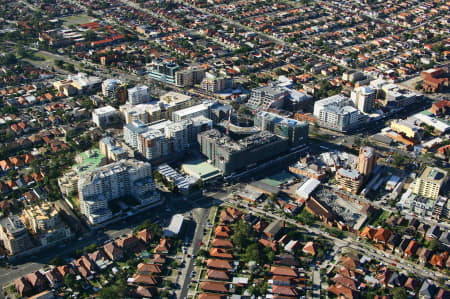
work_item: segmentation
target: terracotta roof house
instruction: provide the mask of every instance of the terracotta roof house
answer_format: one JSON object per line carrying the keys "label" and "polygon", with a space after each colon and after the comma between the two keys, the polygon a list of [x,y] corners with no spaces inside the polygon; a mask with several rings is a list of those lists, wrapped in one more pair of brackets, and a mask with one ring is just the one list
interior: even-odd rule
{"label": "terracotta roof house", "polygon": [[161,239],[160,242],[155,249],[155,252],[158,253],[168,253],[170,249],[171,245],[171,244],[170,240],[163,238],[165,239]]}
{"label": "terracotta roof house", "polygon": [[371,227],[367,226],[366,226],[361,233],[360,237],[362,238],[366,238],[367,239],[372,240],[377,232],[377,230]]}
{"label": "terracotta roof house", "polygon": [[106,255],[101,249],[99,249],[89,254],[88,255],[89,259],[96,264],[98,268],[102,270],[107,268],[111,263],[111,262]]}
{"label": "terracotta roof house", "polygon": [[228,239],[230,236],[231,229],[227,226],[223,225],[220,225],[216,227],[215,232],[215,237],[217,238],[221,238]]}
{"label": "terracotta roof house", "polygon": [[137,267],[137,273],[142,274],[150,275],[153,274],[158,274],[158,275],[162,273],[162,270],[160,266],[155,264],[140,263]]}
{"label": "terracotta roof house", "polygon": [[60,272],[56,269],[58,268],[53,268],[45,272],[45,275],[50,284],[51,287],[57,287],[62,283],[63,279]]}
{"label": "terracotta roof house", "polygon": [[379,280],[380,284],[385,286],[386,287],[389,281],[389,280],[393,273],[389,268],[385,267],[381,269],[379,273],[376,277]]}
{"label": "terracotta roof house", "polygon": [[204,291],[210,292],[227,293],[229,292],[228,288],[228,284],[223,282],[215,282],[209,281],[205,281],[201,283],[200,288]]}
{"label": "terracotta roof house", "polygon": [[208,259],[207,262],[207,268],[218,269],[225,270],[229,270],[233,268],[229,261],[225,260],[215,259]]}
{"label": "terracotta roof house", "polygon": [[314,256],[316,255],[316,250],[314,242],[311,241],[306,243],[302,250],[305,254],[306,253],[310,254]]}
{"label": "terracotta roof house", "polygon": [[413,240],[411,240],[406,249],[404,255],[408,257],[411,257],[415,255],[417,251],[419,246],[417,242]]}
{"label": "terracotta roof house", "polygon": [[217,294],[205,293],[201,293],[198,297],[198,299],[225,299],[228,297],[226,296]]}
{"label": "terracotta roof house", "polygon": [[383,228],[379,228],[373,238],[373,242],[374,241],[378,243],[383,243],[385,244],[388,240],[392,233],[388,230]]}
{"label": "terracotta roof house", "polygon": [[441,254],[434,254],[430,260],[429,263],[434,266],[439,268],[443,268],[445,267],[445,263],[448,257],[448,252],[445,252]]}
{"label": "terracotta roof house", "polygon": [[212,241],[212,245],[213,247],[228,248],[235,248],[230,240],[220,239],[215,239]]}
{"label": "terracotta roof house", "polygon": [[275,264],[278,265],[287,266],[292,267],[290,266],[298,267],[300,264],[298,260],[294,255],[286,253],[282,253],[284,254],[281,254],[275,258]]}
{"label": "terracotta roof house", "polygon": [[219,248],[211,248],[210,252],[209,253],[211,257],[223,259],[233,259],[233,255],[226,250],[227,249]]}
{"label": "terracotta roof house", "polygon": [[265,247],[268,247],[272,249],[272,251],[276,252],[277,250],[277,244],[275,242],[265,239],[259,239],[258,242]]}
{"label": "terracotta roof house", "polygon": [[352,279],[339,274],[336,274],[336,275],[333,279],[334,282],[341,285],[356,291],[358,290],[358,286],[356,281]]}
{"label": "terracotta roof house", "polygon": [[298,297],[298,292],[294,287],[286,286],[273,285],[272,288],[272,294],[274,294],[291,297]]}
{"label": "terracotta roof house", "polygon": [[262,233],[264,230],[268,225],[267,221],[261,220],[259,221],[254,225],[253,224],[253,228],[259,233]]}
{"label": "terracotta roof house", "polygon": [[57,267],[58,270],[63,278],[69,273],[74,274],[75,274],[74,270],[69,266],[68,265],[65,265]]}
{"label": "terracotta roof house", "polygon": [[220,222],[225,223],[232,223],[236,221],[237,219],[241,217],[242,213],[242,212],[236,209],[230,207],[228,208],[227,208],[221,212],[220,221]]}
{"label": "terracotta roof house", "polygon": [[208,269],[207,274],[207,279],[218,280],[222,280],[229,281],[230,279],[230,278],[227,272],[223,270]]}
{"label": "terracotta roof house", "polygon": [[272,275],[281,276],[298,277],[298,276],[295,270],[289,267],[271,266],[271,270],[270,271]]}
{"label": "terracotta roof house", "polygon": [[118,247],[117,246],[114,242],[110,242],[103,246],[103,249],[106,255],[113,261],[115,261],[119,260],[123,258],[124,254],[123,250]]}
{"label": "terracotta roof house", "polygon": [[330,292],[336,295],[336,296],[340,296],[337,298],[345,298],[350,299],[357,298],[358,294],[358,293],[344,286],[340,285],[332,285],[328,287],[328,292]]}
{"label": "terracotta roof house", "polygon": [[420,286],[420,281],[418,279],[409,277],[406,282],[404,286],[404,287],[413,291],[417,290]]}
{"label": "terracotta roof house", "polygon": [[136,252],[134,253],[139,252],[143,250],[144,249],[138,238],[132,234],[120,239],[116,241],[117,246],[125,251]]}
{"label": "terracotta roof house", "polygon": [[19,277],[21,278],[16,279],[14,283],[16,289],[18,293],[22,296],[29,296],[32,294],[33,290],[33,289],[30,283],[26,278],[22,277]]}
{"label": "terracotta roof house", "polygon": [[157,285],[159,280],[159,276],[148,275],[142,274],[134,274],[133,277],[133,283],[137,284],[141,284],[147,286],[155,286]]}
{"label": "terracotta roof house", "polygon": [[160,264],[162,265],[166,263],[166,259],[164,255],[159,254],[155,254],[154,257],[153,262],[156,264]]}
{"label": "terracotta roof house", "polygon": [[155,293],[155,289],[153,288],[149,288],[141,286],[138,286],[135,291],[134,294],[140,298],[151,298],[153,297]]}
{"label": "terracotta roof house", "polygon": [[48,281],[44,275],[40,271],[36,271],[36,272],[29,273],[27,276],[27,279],[30,283],[32,287],[34,292],[39,292],[45,290],[48,286]]}
{"label": "terracotta roof house", "polygon": [[358,267],[359,263],[359,259],[355,258],[357,257],[348,256],[344,256],[346,257],[341,257],[339,260],[344,267],[351,269],[355,269]]}
{"label": "terracotta roof house", "polygon": [[435,298],[436,299],[446,299],[450,298],[450,292],[442,288],[440,288]]}

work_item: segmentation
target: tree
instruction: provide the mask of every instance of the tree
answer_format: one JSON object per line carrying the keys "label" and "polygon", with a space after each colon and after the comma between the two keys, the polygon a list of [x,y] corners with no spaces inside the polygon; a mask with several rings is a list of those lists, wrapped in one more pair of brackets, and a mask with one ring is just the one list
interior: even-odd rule
{"label": "tree", "polygon": [[400,287],[398,287],[391,290],[391,293],[394,299],[406,299],[408,298],[408,294],[407,294],[405,289]]}
{"label": "tree", "polygon": [[85,39],[88,41],[92,41],[96,40],[97,36],[97,34],[92,30],[87,30],[84,34]]}
{"label": "tree", "polygon": [[51,260],[50,263],[51,265],[58,266],[64,265],[64,260],[59,256],[57,256]]}
{"label": "tree", "polygon": [[440,241],[436,239],[434,239],[430,241],[427,247],[432,251],[439,251],[442,247]]}

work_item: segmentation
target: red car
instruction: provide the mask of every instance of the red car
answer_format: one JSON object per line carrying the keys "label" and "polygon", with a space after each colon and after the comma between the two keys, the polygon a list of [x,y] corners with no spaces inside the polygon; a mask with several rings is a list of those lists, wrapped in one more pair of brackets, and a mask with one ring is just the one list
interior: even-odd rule
{"label": "red car", "polygon": [[199,243],[199,246],[202,246],[203,244],[203,242],[201,240]]}

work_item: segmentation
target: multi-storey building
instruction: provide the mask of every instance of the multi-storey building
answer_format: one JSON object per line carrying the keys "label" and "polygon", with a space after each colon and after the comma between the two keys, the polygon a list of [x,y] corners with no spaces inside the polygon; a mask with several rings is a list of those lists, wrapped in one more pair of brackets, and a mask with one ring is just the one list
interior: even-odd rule
{"label": "multi-storey building", "polygon": [[119,112],[113,107],[108,105],[103,107],[95,109],[92,113],[92,121],[99,127],[104,128],[111,125],[115,124],[120,121],[120,117]]}
{"label": "multi-storey building", "polygon": [[118,90],[122,84],[122,83],[120,80],[116,79],[108,79],[102,82],[102,93],[105,97],[116,98]]}
{"label": "multi-storey building", "polygon": [[441,189],[447,181],[448,177],[448,173],[445,171],[436,167],[431,167],[427,166],[421,174],[416,180],[414,184],[413,191],[416,194],[429,198],[433,199],[437,199],[439,195]]}
{"label": "multi-storey building", "polygon": [[206,156],[212,165],[219,169],[223,175],[228,176],[238,171],[253,167],[259,163],[271,158],[275,157],[289,150],[289,142],[287,138],[280,137],[269,132],[265,131],[249,136],[238,141],[234,141],[229,137],[224,135],[218,131],[213,129],[198,134],[197,139],[201,149],[202,154]]}
{"label": "multi-storey building", "polygon": [[251,108],[257,110],[266,110],[269,108],[280,108],[284,105],[284,101],[289,93],[287,90],[280,87],[274,84],[256,88],[251,91],[251,96],[247,104]]}
{"label": "multi-storey building", "polygon": [[201,82],[201,89],[211,93],[215,93],[220,92],[224,90],[229,89],[233,87],[233,82],[232,78],[220,77],[218,77],[214,74],[210,73],[206,73],[205,77]]}
{"label": "multi-storey building", "polygon": [[360,114],[358,110],[351,106],[351,101],[343,95],[339,94],[315,102],[314,107],[314,115],[318,120],[319,125],[326,128],[342,132],[348,131],[353,129],[360,125],[365,118]]}
{"label": "multi-storey building", "polygon": [[367,146],[362,146],[360,149],[359,153],[358,162],[358,170],[363,176],[367,176],[371,174],[371,172],[375,169],[376,163],[376,158],[377,160],[375,149],[371,147]]}
{"label": "multi-storey building", "polygon": [[362,86],[355,88],[351,93],[351,99],[357,109],[362,112],[368,113],[372,111],[374,105],[375,99],[376,94],[375,91],[368,86]]}
{"label": "multi-storey building", "polygon": [[14,255],[29,249],[33,246],[27,229],[19,216],[13,215],[0,219],[0,238],[3,242],[3,245],[8,252],[9,255]]}
{"label": "multi-storey building", "polygon": [[341,187],[345,190],[357,194],[362,186],[363,181],[363,177],[361,175],[357,170],[351,169],[340,168],[336,173],[336,180]]}
{"label": "multi-storey building", "polygon": [[147,131],[148,129],[146,124],[139,120],[136,120],[124,126],[123,133],[124,131],[124,139],[127,144],[134,148],[137,148],[138,144],[138,135],[143,133]]}
{"label": "multi-storey building", "polygon": [[63,223],[58,211],[53,203],[44,202],[24,209],[22,216],[25,224],[39,240],[42,245],[46,246],[65,239],[71,237],[72,233],[67,225]]}
{"label": "multi-storey building", "polygon": [[175,72],[175,84],[180,87],[190,87],[196,84],[199,84],[205,76],[205,72],[203,68],[199,67],[192,67],[187,69]]}
{"label": "multi-storey building", "polygon": [[128,153],[124,150],[122,146],[117,145],[116,141],[111,137],[103,137],[99,142],[99,148],[101,153],[105,156],[107,161],[117,161],[128,158]]}
{"label": "multi-storey building", "polygon": [[132,196],[139,201],[141,205],[158,204],[160,201],[159,193],[156,191],[152,176],[152,169],[150,163],[133,160],[122,160],[117,162],[101,167],[81,175],[78,184],[78,189],[81,213],[86,216],[90,223],[95,224],[103,222],[111,218],[112,214],[108,206],[108,202],[114,199],[126,196]]}
{"label": "multi-storey building", "polygon": [[211,104],[211,103],[204,103],[197,105],[193,106],[173,112],[172,116],[172,120],[176,122],[181,121],[186,119],[190,119],[197,116],[203,116],[208,117]]}
{"label": "multi-storey building", "polygon": [[256,114],[254,118],[254,122],[255,126],[263,130],[268,131],[277,135],[285,137],[289,139],[291,146],[296,146],[303,145],[307,142],[308,134],[308,129],[309,127],[307,123],[284,117],[278,115],[273,113],[261,111]]}
{"label": "multi-storey building", "polygon": [[175,62],[168,60],[162,60],[158,59],[153,61],[148,69],[148,74],[150,78],[159,81],[166,83],[175,84],[176,82],[176,73],[179,69],[179,67]]}
{"label": "multi-storey building", "polygon": [[150,102],[151,100],[151,95],[149,87],[145,85],[138,85],[134,87],[129,89],[128,90],[128,103],[131,105],[136,105]]}

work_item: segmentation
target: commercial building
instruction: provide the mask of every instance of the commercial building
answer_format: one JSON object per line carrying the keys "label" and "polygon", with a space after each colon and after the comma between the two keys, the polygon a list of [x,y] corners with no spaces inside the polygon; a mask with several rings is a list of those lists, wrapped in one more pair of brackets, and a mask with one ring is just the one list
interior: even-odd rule
{"label": "commercial building", "polygon": [[202,154],[206,156],[210,161],[210,163],[221,171],[223,175],[228,176],[238,171],[253,167],[259,163],[288,151],[289,147],[289,139],[280,137],[269,132],[265,131],[260,132],[237,141],[233,140],[229,137],[214,129],[197,134],[197,139],[201,149]]}
{"label": "commercial building", "polygon": [[103,107],[95,109],[92,113],[92,121],[99,127],[104,128],[117,123],[120,121],[120,116],[119,112],[113,107],[108,105]]}
{"label": "commercial building", "polygon": [[14,255],[29,249],[33,246],[27,229],[19,216],[13,215],[0,219],[0,239],[2,240],[3,244],[9,255]]}
{"label": "commercial building", "polygon": [[92,92],[100,88],[102,81],[99,77],[90,76],[85,73],[79,73],[76,75],[69,75],[66,79],[54,82],[53,85],[58,91],[63,93],[67,96],[72,96],[78,94],[83,94]]}
{"label": "commercial building", "polygon": [[375,149],[371,147],[367,146],[361,146],[359,153],[358,160],[358,171],[364,176],[369,176],[375,168],[377,159]]}
{"label": "commercial building", "polygon": [[357,170],[351,169],[340,168],[336,173],[336,180],[339,185],[345,190],[357,194],[362,186],[363,181],[363,177],[361,175]]}
{"label": "commercial building", "polygon": [[171,237],[178,236],[181,231],[184,221],[184,216],[181,214],[176,214],[172,216],[169,226],[163,230],[163,232],[164,236]]}
{"label": "commercial building", "polygon": [[189,176],[185,176],[176,171],[171,167],[167,164],[161,164],[163,165],[159,165],[156,169],[166,180],[173,183],[178,189],[181,193],[186,194],[188,193],[191,188],[197,181],[197,179],[193,177]]}
{"label": "commercial building", "polygon": [[429,198],[433,199],[437,199],[439,195],[441,189],[447,181],[448,177],[448,173],[445,171],[436,167],[431,167],[427,166],[421,174],[416,180],[414,184],[413,191],[416,194]]}
{"label": "commercial building", "polygon": [[351,99],[357,109],[362,112],[369,113],[372,111],[374,105],[375,99],[376,94],[374,90],[368,86],[362,86],[355,88],[351,93]]}
{"label": "commercial building", "polygon": [[394,108],[403,108],[415,103],[420,102],[423,98],[423,94],[422,94],[402,88],[395,84],[390,83],[382,85],[381,89],[385,94],[385,99],[381,102],[385,107]]}
{"label": "commercial building", "polygon": [[203,79],[205,76],[205,71],[203,68],[194,66],[187,69],[175,72],[175,84],[180,87],[190,87],[195,85],[201,83]]}
{"label": "commercial building", "polygon": [[134,121],[139,120],[145,123],[149,123],[157,121],[164,119],[168,120],[172,119],[173,112],[190,107],[190,106],[194,105],[194,100],[189,96],[182,94],[174,92],[170,92],[160,97],[160,101],[156,101],[151,103],[134,105],[129,104],[121,106],[120,109],[121,113],[122,113],[126,123],[128,124]]}
{"label": "commercial building", "polygon": [[319,125],[323,127],[341,132],[349,131],[359,126],[366,118],[360,114],[358,110],[351,106],[351,101],[345,95],[338,94],[315,102],[314,107],[314,115],[318,120]]}
{"label": "commercial building", "polygon": [[158,192],[156,191],[152,176],[152,169],[150,163],[129,159],[131,160],[122,160],[96,169],[82,174],[78,182],[78,191],[80,203],[80,211],[88,219],[91,224],[97,224],[105,221],[111,218],[112,214],[108,206],[108,202],[115,199],[126,196],[133,196],[142,205],[156,204],[160,202],[160,197]]}
{"label": "commercial building", "polygon": [[201,89],[211,93],[215,93],[220,92],[233,87],[233,79],[219,76],[217,76],[214,74],[210,73],[206,73],[205,77],[201,82]]}
{"label": "commercial building", "polygon": [[24,210],[22,216],[25,224],[40,242],[44,246],[53,244],[59,242],[72,236],[70,229],[62,220],[58,211],[53,203],[47,202],[43,202],[25,209]]}
{"label": "commercial building", "polygon": [[423,130],[419,125],[419,121],[415,120],[411,118],[409,118],[405,120],[395,120],[391,121],[390,126],[391,129],[396,132],[407,138],[412,139],[419,141],[421,140],[423,134]]}
{"label": "commercial building", "polygon": [[149,87],[145,85],[138,85],[134,87],[129,89],[128,90],[128,104],[132,105],[136,105],[150,102],[151,100],[151,95]]}
{"label": "commercial building", "polygon": [[266,110],[269,108],[280,108],[284,105],[284,101],[288,94],[287,90],[276,85],[276,84],[266,85],[268,86],[257,87],[251,91],[251,96],[247,104],[251,109],[258,110]]}
{"label": "commercial building", "polygon": [[108,79],[102,82],[102,93],[105,97],[116,98],[117,94],[118,91],[122,84],[122,81],[121,81],[117,79]]}
{"label": "commercial building", "polygon": [[112,161],[117,161],[128,158],[128,152],[124,150],[124,148],[123,147],[118,145],[114,139],[115,138],[109,137],[103,137],[99,142],[99,149],[101,153],[105,156],[107,161],[111,162]]}
{"label": "commercial building", "polygon": [[169,60],[165,60],[157,59],[159,60],[154,60],[150,65],[148,69],[148,74],[150,78],[159,81],[166,83],[173,84],[177,83],[176,82],[176,73],[179,69],[179,66],[174,62]]}
{"label": "commercial building", "polygon": [[288,138],[291,146],[297,146],[306,144],[308,136],[308,130],[309,126],[307,123],[284,117],[278,115],[273,113],[263,111],[259,111],[254,118],[254,125],[262,130],[268,131],[277,135]]}
{"label": "commercial building", "polygon": [[310,178],[304,183],[296,190],[296,194],[302,199],[305,200],[309,199],[310,196],[315,189],[320,186],[320,181],[316,179],[312,178]]}
{"label": "commercial building", "polygon": [[197,105],[186,108],[176,111],[173,112],[172,116],[172,120],[175,122],[181,121],[186,119],[190,119],[197,116],[201,116],[208,117],[209,113],[209,107],[212,105],[209,103],[206,104],[204,103]]}

